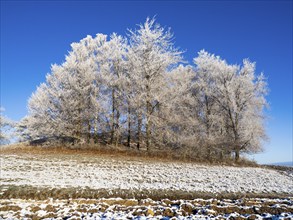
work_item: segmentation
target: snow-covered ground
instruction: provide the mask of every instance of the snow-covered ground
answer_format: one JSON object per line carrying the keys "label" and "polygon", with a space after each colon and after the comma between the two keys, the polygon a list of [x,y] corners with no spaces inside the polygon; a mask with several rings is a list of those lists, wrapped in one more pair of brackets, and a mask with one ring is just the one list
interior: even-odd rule
{"label": "snow-covered ground", "polygon": [[2,200],[0,207],[0,218],[11,219],[86,219],[90,220],[99,219],[172,219],[261,219],[293,219],[293,203],[292,199],[246,199],[230,200],[226,199],[222,200],[211,199],[207,200],[200,199],[188,200],[167,200],[156,201],[149,199],[138,200],[132,199],[124,200],[119,198],[112,199],[85,199],[55,200],[51,199],[45,200],[22,200],[18,199]]}
{"label": "snow-covered ground", "polygon": [[142,159],[123,157],[108,156],[67,154],[61,155],[57,154],[41,155],[19,154],[20,155],[6,154],[0,155],[1,163],[1,185],[14,185],[21,186],[25,185],[39,187],[77,187],[81,188],[88,187],[92,189],[157,190],[176,190],[192,192],[225,193],[232,193],[237,192],[246,193],[282,193],[293,194],[293,174],[264,168],[217,166],[200,165],[191,163],[152,161],[147,161]]}

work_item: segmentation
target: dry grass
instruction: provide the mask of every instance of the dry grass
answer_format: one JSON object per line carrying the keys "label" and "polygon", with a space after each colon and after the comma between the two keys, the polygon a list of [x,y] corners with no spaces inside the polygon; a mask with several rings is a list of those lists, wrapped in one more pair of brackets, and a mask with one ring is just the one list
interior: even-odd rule
{"label": "dry grass", "polygon": [[143,149],[139,150],[133,148],[129,148],[124,146],[98,145],[90,145],[66,146],[32,146],[27,143],[20,143],[16,144],[8,145],[0,147],[0,152],[3,154],[15,154],[48,155],[82,155],[93,156],[93,157],[97,155],[105,157],[118,157],[122,159],[129,159],[130,157],[134,160],[142,160],[151,162],[153,161],[170,162],[174,161],[181,162],[195,163],[200,164],[207,165],[211,164],[216,165],[238,166],[251,167],[260,167],[255,161],[253,161],[243,158],[236,164],[232,158],[220,162],[213,160],[208,161],[205,159],[197,158],[196,156],[188,155],[181,151],[177,150],[172,151],[168,150],[161,150],[155,149],[148,151]]}
{"label": "dry grass", "polygon": [[32,146],[26,143],[22,143],[20,144],[9,145],[0,148],[2,154],[20,154],[43,155],[52,155],[56,154],[61,155],[81,155],[92,156],[101,155],[107,157],[107,156],[111,157],[115,156],[120,158],[131,157],[134,159],[142,159],[152,161],[152,160],[157,161],[170,161],[175,159],[169,156],[171,155],[166,155],[166,152],[160,151],[153,152],[139,151],[135,149],[130,149],[123,147],[114,147],[110,145],[104,146],[97,145],[91,146],[88,145],[71,147],[61,146]]}

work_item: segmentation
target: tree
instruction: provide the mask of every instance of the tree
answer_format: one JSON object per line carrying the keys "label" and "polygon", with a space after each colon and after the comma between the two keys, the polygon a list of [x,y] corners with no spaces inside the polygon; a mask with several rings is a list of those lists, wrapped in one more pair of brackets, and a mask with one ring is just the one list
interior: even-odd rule
{"label": "tree", "polygon": [[60,121],[58,121],[58,109],[55,107],[58,107],[56,102],[54,102],[54,98],[47,84],[42,83],[32,95],[29,100],[28,105],[29,114],[25,118],[20,121],[18,128],[22,133],[24,132],[22,128],[26,128],[28,132],[25,132],[27,137],[34,139],[42,138],[55,135],[57,132],[60,136],[58,126]]}
{"label": "tree", "polygon": [[54,64],[51,68],[51,73],[47,75],[46,82],[41,84],[32,95],[28,103],[29,114],[18,124],[18,129],[24,139],[46,138],[52,136],[67,136],[89,142],[94,137],[96,144],[99,140],[104,143],[113,145],[126,144],[129,148],[135,143],[138,150],[144,145],[148,151],[151,147],[169,147],[169,150],[182,150],[188,157],[192,154],[201,159],[209,160],[214,159],[222,160],[224,156],[229,157],[234,153],[236,162],[242,152],[251,153],[261,151],[262,143],[266,138],[264,126],[264,109],[267,105],[265,98],[267,91],[267,85],[263,75],[255,76],[255,64],[246,59],[241,66],[237,65],[231,65],[219,57],[202,50],[194,60],[194,65],[183,65],[182,52],[174,47],[172,33],[156,23],[154,19],[147,18],[146,22],[140,25],[136,31],[129,30],[128,39],[113,33],[108,40],[106,35],[98,34],[94,37],[89,36],[76,43],[71,43],[71,50],[62,64],[58,65]]}
{"label": "tree", "polygon": [[[138,136],[140,136],[140,129],[144,127],[146,135],[146,147],[148,150],[151,145],[153,122],[154,124],[153,114],[158,108],[161,102],[162,97],[159,92],[166,87],[165,80],[165,76],[166,72],[171,70],[175,66],[182,60],[181,56],[182,52],[175,48],[172,39],[173,36],[170,29],[166,30],[157,23],[155,23],[155,19],[149,19],[148,17],[145,23],[139,25],[139,29],[134,31],[130,31],[129,38],[130,36],[130,47],[131,53],[130,61],[133,67],[133,73],[138,74],[136,83],[139,84],[141,94],[139,95],[140,100],[144,100],[144,105],[139,106],[143,108],[138,110]],[[145,118],[143,126],[141,125],[143,115]]]}
{"label": "tree", "polygon": [[222,152],[222,147],[219,143],[223,141],[221,140],[222,134],[222,127],[223,123],[222,118],[220,115],[221,110],[216,100],[218,100],[217,93],[217,86],[216,75],[219,71],[224,72],[224,74],[229,72],[228,66],[217,57],[206,52],[203,50],[198,53],[198,57],[194,58],[194,63],[196,66],[195,74],[193,80],[193,84],[192,95],[194,99],[194,104],[196,119],[199,124],[199,134],[201,145],[204,145],[202,151],[204,151],[208,160],[212,159],[211,158],[212,151]]}
{"label": "tree", "polygon": [[264,115],[263,110],[267,105],[265,98],[267,91],[267,86],[263,75],[255,77],[255,63],[251,63],[249,60],[245,59],[242,67],[235,65],[228,65],[225,60],[204,51],[201,51],[195,61],[199,70],[209,72],[212,82],[209,88],[214,88],[210,94],[211,99],[216,103],[218,112],[212,121],[215,122],[216,118],[221,125],[219,128],[221,139],[217,138],[215,139],[217,142],[230,147],[235,153],[235,160],[238,161],[240,152],[256,152],[261,151],[262,141],[266,139],[264,124]]}
{"label": "tree", "polygon": [[105,97],[108,101],[109,112],[110,130],[110,144],[114,144],[117,146],[123,129],[121,123],[121,117],[125,108],[125,101],[126,71],[127,65],[126,60],[127,50],[128,48],[126,39],[114,33],[110,37],[110,39],[107,43],[103,55],[105,61],[102,66],[101,77],[102,82],[105,87],[104,92]]}
{"label": "tree", "polygon": [[0,107],[0,140],[0,145],[4,145],[9,143],[11,137],[10,133],[9,133],[14,126],[14,122],[10,119],[3,115],[4,109],[5,108]]}
{"label": "tree", "polygon": [[195,144],[194,134],[194,130],[197,124],[195,120],[190,120],[192,114],[191,97],[192,79],[194,70],[192,66],[187,66],[179,65],[167,74],[165,78],[166,82],[165,83],[166,87],[161,91],[161,99],[159,107],[159,111],[154,111],[154,118],[156,127],[155,138],[157,143],[160,143],[164,146],[169,146],[173,149],[178,149],[186,147],[190,148],[189,147],[193,144]]}
{"label": "tree", "polygon": [[103,47],[106,41],[106,35],[99,34],[94,38],[88,36],[77,43],[72,44],[72,50],[66,58],[66,61],[61,65],[52,65],[51,72],[46,78],[46,83],[41,84],[28,102],[29,115],[27,119],[28,128],[31,132],[33,137],[40,137],[56,135],[62,135],[75,137],[81,139],[85,139],[85,134],[89,140],[92,128],[92,124],[96,123],[95,119],[101,107],[100,103],[97,100],[99,93],[99,87],[98,83],[100,82],[98,74],[100,70],[101,58]]}
{"label": "tree", "polygon": [[32,135],[30,131],[28,129],[29,116],[26,116],[23,118],[18,122],[17,123],[15,129],[15,133],[18,138],[19,143],[20,142],[23,142],[28,141],[33,139],[31,135]]}

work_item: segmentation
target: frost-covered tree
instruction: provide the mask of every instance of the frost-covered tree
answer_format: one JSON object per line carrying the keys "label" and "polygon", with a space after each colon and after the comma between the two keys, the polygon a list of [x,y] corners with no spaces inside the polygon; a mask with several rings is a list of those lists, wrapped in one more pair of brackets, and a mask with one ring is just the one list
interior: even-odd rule
{"label": "frost-covered tree", "polygon": [[[267,92],[267,88],[265,80],[262,74],[259,76],[255,76],[255,64],[246,59],[241,67],[237,65],[230,65],[224,60],[217,56],[201,51],[195,61],[199,73],[207,73],[209,78],[208,83],[204,86],[205,94],[209,94],[207,98],[212,102],[209,102],[204,98],[202,102],[204,105],[201,112],[206,126],[206,133],[209,132],[208,128],[215,127],[217,132],[213,133],[213,142],[218,145],[223,145],[235,153],[235,160],[238,161],[240,152],[257,152],[261,150],[262,142],[266,137],[264,127],[264,119],[263,110],[267,104],[265,98]],[[206,102],[208,102],[211,109],[206,108]],[[210,109],[210,120],[206,120]],[[205,79],[203,75],[198,81]]]}
{"label": "frost-covered tree", "polygon": [[[144,100],[142,105],[142,109],[138,110],[138,134],[140,134],[143,127],[145,129],[146,143],[147,150],[151,146],[152,134],[154,123],[154,112],[158,110],[163,97],[160,93],[166,87],[165,74],[182,60],[181,56],[182,52],[175,48],[172,39],[173,36],[170,29],[166,30],[157,23],[155,23],[155,19],[150,19],[148,17],[145,23],[139,25],[139,29],[132,31],[131,30],[129,35],[130,39],[131,54],[130,61],[132,65],[133,74],[136,74],[137,83],[140,90],[139,99]],[[142,125],[142,118],[144,115],[144,124]]]}
{"label": "frost-covered tree", "polygon": [[94,38],[88,36],[77,43],[72,43],[72,49],[66,57],[66,61],[61,65],[53,65],[51,69],[51,74],[47,74],[46,83],[40,85],[29,101],[28,105],[29,111],[29,115],[27,119],[28,128],[32,133],[34,137],[40,137],[58,135],[72,136],[81,139],[85,138],[89,139],[93,126],[97,123],[96,118],[100,109],[101,104],[97,101],[99,90],[99,79],[98,72],[101,70],[99,65],[101,62],[100,58],[103,53],[101,49],[106,41],[106,35],[99,34]]}
{"label": "frost-covered tree", "polygon": [[10,119],[5,116],[4,117],[3,111],[4,113],[4,108],[2,107],[0,107],[0,145],[4,145],[9,143],[11,136],[10,130],[14,127],[14,122]]}
{"label": "frost-covered tree", "polygon": [[29,100],[28,105],[29,115],[22,120],[20,124],[21,127],[26,127],[28,131],[29,135],[33,139],[42,138],[56,134],[58,130],[56,126],[58,126],[57,118],[53,119],[58,116],[58,111],[55,110],[56,105],[51,98],[51,94],[50,89],[46,83],[42,83],[32,95]]}
{"label": "frost-covered tree", "polygon": [[113,33],[108,39],[106,35],[98,34],[94,37],[88,36],[79,42],[71,44],[71,49],[64,62],[59,65],[52,65],[51,72],[46,78],[46,82],[41,84],[32,95],[28,103],[29,114],[17,125],[23,139],[33,139],[54,136],[70,136],[88,142],[94,136],[96,141],[114,145],[125,144],[129,147],[135,145],[139,149],[144,145],[148,151],[151,147],[161,147],[172,150],[183,150],[187,156],[193,155],[210,160],[216,158],[220,160],[225,156],[229,158],[233,152],[237,161],[241,152],[251,153],[260,151],[265,137],[263,108],[267,105],[265,98],[267,87],[263,75],[255,76],[255,64],[245,59],[242,65],[231,65],[219,57],[201,50],[194,60],[194,65],[182,65],[182,52],[174,47],[172,33],[156,23],[154,19],[148,18],[145,23],[139,25],[138,29],[129,31],[128,39]]}
{"label": "frost-covered tree", "polygon": [[29,126],[28,127],[29,120],[29,116],[25,116],[25,117],[20,120],[20,121],[16,123],[15,132],[16,137],[17,137],[19,142],[23,142],[28,141],[33,139],[32,136],[32,132],[28,130]]}
{"label": "frost-covered tree", "polygon": [[226,64],[225,61],[221,61],[219,58],[212,55],[203,50],[198,53],[198,57],[195,58],[194,61],[196,68],[192,92],[193,94],[196,118],[199,123],[199,129],[198,129],[200,141],[203,146],[202,152],[205,152],[207,159],[210,159],[212,151],[223,151],[221,144],[220,145],[223,129],[223,119],[220,115],[221,110],[217,102],[217,86],[216,75],[218,72],[222,72],[226,74],[231,71],[231,67]]}
{"label": "frost-covered tree", "polygon": [[160,141],[166,145],[169,145],[173,148],[177,148],[191,147],[191,145],[196,145],[196,131],[197,123],[194,119],[190,120],[193,115],[193,106],[191,105],[192,99],[191,91],[192,87],[192,80],[194,71],[192,66],[186,66],[180,65],[168,73],[166,78],[167,84],[166,82],[167,87],[162,91],[164,94],[161,103],[161,108],[163,111],[156,112],[157,119],[164,119],[159,123],[157,123],[161,126],[157,128],[156,138],[162,137],[162,141]]}
{"label": "frost-covered tree", "polygon": [[104,94],[109,103],[108,104],[109,109],[108,118],[110,130],[110,143],[118,145],[123,128],[121,122],[121,117],[125,110],[125,94],[127,63],[126,64],[127,46],[127,42],[125,38],[114,33],[110,37],[110,39],[107,43],[103,55],[105,61],[102,66],[101,77],[102,82],[101,82],[104,86]]}

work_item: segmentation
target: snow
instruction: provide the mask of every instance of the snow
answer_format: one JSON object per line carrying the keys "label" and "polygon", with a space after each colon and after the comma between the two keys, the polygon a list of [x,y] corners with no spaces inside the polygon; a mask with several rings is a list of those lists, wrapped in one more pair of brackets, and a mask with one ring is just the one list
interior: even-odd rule
{"label": "snow", "polygon": [[[94,199],[90,200],[86,199],[70,200],[42,200],[42,201],[14,199],[6,200],[0,200],[3,205],[0,205],[0,219],[31,219],[29,218],[38,219],[108,219],[191,219],[233,219],[237,218],[242,219],[263,219],[267,218],[274,219],[292,219],[293,216],[292,211],[293,207],[291,204],[293,198],[287,199],[246,199],[229,201],[225,200],[206,200],[198,199],[190,200],[170,201],[171,204],[167,205],[160,201],[151,200],[149,199],[143,200],[140,202],[152,202],[152,206],[147,206],[142,205],[136,206],[128,206],[120,204],[122,200],[120,198],[112,199]],[[268,208],[272,204],[283,206],[283,209],[274,208],[275,214],[265,213],[267,212],[247,213],[241,212],[245,203],[254,203],[259,207]],[[109,202],[111,203],[116,201],[115,206],[109,206],[104,212],[98,211],[101,204]],[[2,211],[5,206],[23,207],[19,213],[16,211]],[[45,203],[55,207],[57,211],[55,213],[47,211],[43,204]],[[193,208],[189,211],[185,212],[183,207],[186,203]],[[227,212],[217,211],[217,209],[222,207],[228,207]],[[28,211],[33,208],[32,207],[41,209],[35,212]],[[172,206],[177,203],[181,204],[176,209]],[[224,205],[223,206],[213,204],[213,202]],[[253,209],[253,205],[247,207],[251,210]],[[196,209],[196,213],[192,211]]]}
{"label": "snow", "polygon": [[293,189],[292,185],[293,179],[292,173],[283,173],[272,169],[248,167],[216,166],[201,165],[192,163],[149,161],[134,159],[107,156],[109,157],[82,155],[28,155],[1,155],[1,185],[26,185],[40,187],[88,187],[92,189],[102,189],[113,190],[117,189],[156,190],[171,190],[192,191],[216,193],[223,193],[227,192],[232,193],[240,192],[257,193],[284,193],[293,194]]}

